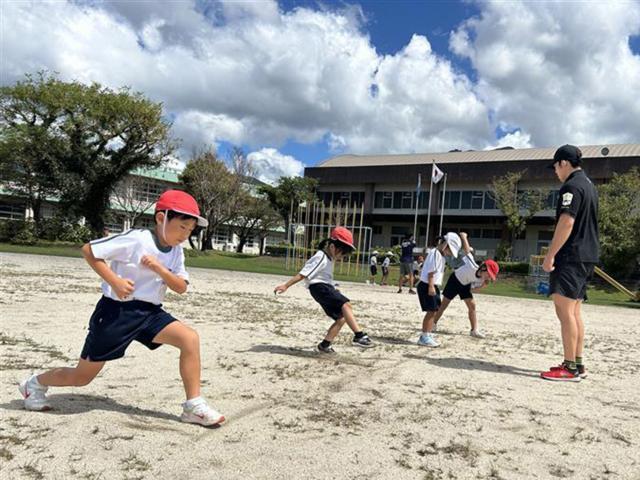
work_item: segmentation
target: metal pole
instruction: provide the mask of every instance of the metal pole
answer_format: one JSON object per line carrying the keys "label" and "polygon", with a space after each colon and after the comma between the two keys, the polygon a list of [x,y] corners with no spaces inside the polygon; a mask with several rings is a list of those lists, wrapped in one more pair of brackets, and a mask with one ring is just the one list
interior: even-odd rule
{"label": "metal pole", "polygon": [[447,174],[445,174],[444,177],[444,182],[443,186],[441,208],[440,207],[441,213],[440,217],[439,236],[443,235],[442,234],[443,222],[444,210],[445,202],[446,186],[447,178]]}
{"label": "metal pole", "polygon": [[432,167],[432,172],[431,176],[429,193],[428,208],[427,225],[426,230],[425,249],[425,253],[429,245],[429,230],[430,224],[431,206],[431,202],[433,186],[433,165]]}
{"label": "metal pole", "polygon": [[421,175],[419,172],[418,177],[418,185],[416,191],[416,198],[415,202],[416,202],[415,206],[414,225],[413,232],[414,240],[418,238],[416,234],[417,232],[417,228],[418,208],[419,200],[421,184]]}
{"label": "metal pole", "polygon": [[[356,265],[356,271],[360,270],[360,263],[361,247],[363,244],[362,239],[363,221],[364,205],[364,201],[361,206],[360,215],[360,224],[358,232],[358,242],[357,246]],[[364,260],[364,254],[363,257]]]}

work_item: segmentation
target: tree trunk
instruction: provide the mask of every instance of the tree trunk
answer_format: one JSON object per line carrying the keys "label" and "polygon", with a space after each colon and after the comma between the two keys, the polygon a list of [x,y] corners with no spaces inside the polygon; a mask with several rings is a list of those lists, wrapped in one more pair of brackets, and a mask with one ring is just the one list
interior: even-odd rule
{"label": "tree trunk", "polygon": [[239,237],[239,242],[236,248],[236,252],[239,253],[243,253],[243,249],[245,244],[246,244],[246,238]]}

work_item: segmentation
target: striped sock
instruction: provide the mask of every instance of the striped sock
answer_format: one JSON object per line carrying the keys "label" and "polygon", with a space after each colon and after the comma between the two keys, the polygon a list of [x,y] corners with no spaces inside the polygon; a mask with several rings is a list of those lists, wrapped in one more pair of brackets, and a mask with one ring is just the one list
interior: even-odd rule
{"label": "striped sock", "polygon": [[576,360],[575,362],[577,366],[582,366],[584,365],[583,360],[584,359],[580,356],[576,356]]}

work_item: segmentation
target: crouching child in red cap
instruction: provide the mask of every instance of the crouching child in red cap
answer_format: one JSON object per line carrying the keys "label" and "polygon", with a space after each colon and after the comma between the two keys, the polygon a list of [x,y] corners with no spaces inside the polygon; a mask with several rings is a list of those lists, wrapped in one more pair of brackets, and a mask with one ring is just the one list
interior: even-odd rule
{"label": "crouching child in red cap", "polygon": [[468,235],[464,232],[459,233],[462,243],[462,248],[465,254],[462,259],[463,265],[458,268],[450,275],[443,291],[443,297],[442,302],[434,319],[435,324],[434,331],[436,330],[438,321],[442,316],[451,301],[458,295],[466,304],[471,328],[470,335],[476,338],[484,338],[485,336],[478,328],[475,299],[473,297],[473,293],[485,287],[489,281],[495,281],[499,271],[499,266],[495,261],[490,260],[477,264],[473,256],[471,247],[468,240]]}
{"label": "crouching child in red cap", "polygon": [[333,280],[333,269],[336,261],[355,250],[352,233],[344,227],[337,227],[330,233],[330,238],[322,241],[319,245],[319,251],[308,260],[300,272],[284,284],[277,286],[273,292],[277,293],[283,293],[292,285],[304,280],[312,296],[320,305],[328,316],[334,320],[323,341],[316,346],[319,352],[329,354],[336,354],[331,344],[345,323],[354,333],[352,345],[364,348],[372,347],[373,343],[366,333],[361,330],[353,314],[349,299],[343,295],[335,288]]}
{"label": "crouching child in red cap", "polygon": [[135,340],[152,350],[166,343],[180,350],[179,368],[186,394],[181,421],[209,426],[224,422],[224,417],[208,405],[200,393],[200,377],[201,373],[199,336],[196,331],[176,319],[161,307],[167,287],[179,294],[186,293],[189,277],[184,264],[184,254],[181,246],[197,226],[207,226],[207,220],[201,217],[195,198],[182,191],[172,190],[163,193],[155,205],[155,230],[132,229],[120,234],[90,242],[82,247],[84,258],[103,280],[102,289],[103,295],[97,304],[89,322],[88,333],[77,365],[72,368],[55,368],[39,375],[33,375],[19,385],[26,409],[41,411],[52,408],[46,394],[49,386],[85,386],[95,378],[107,362],[123,357],[128,346]]}

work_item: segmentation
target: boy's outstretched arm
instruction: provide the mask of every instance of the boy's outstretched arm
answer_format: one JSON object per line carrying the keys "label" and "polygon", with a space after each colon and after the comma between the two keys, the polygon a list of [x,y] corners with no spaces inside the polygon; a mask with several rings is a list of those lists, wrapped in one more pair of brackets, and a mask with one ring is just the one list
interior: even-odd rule
{"label": "boy's outstretched arm", "polygon": [[465,254],[469,254],[472,250],[468,240],[468,234],[465,232],[460,232],[459,236],[460,236],[462,243],[462,247],[465,253]]}
{"label": "boy's outstretched arm", "polygon": [[84,258],[92,269],[105,281],[112,287],[118,298],[123,299],[132,294],[134,290],[134,281],[129,279],[125,279],[118,277],[104,260],[96,258],[93,254],[90,243],[87,243],[81,248]]}
{"label": "boy's outstretched arm", "polygon": [[290,279],[285,283],[278,286],[274,288],[274,293],[284,293],[288,288],[297,283],[301,281],[305,278],[302,274],[298,273]]}

